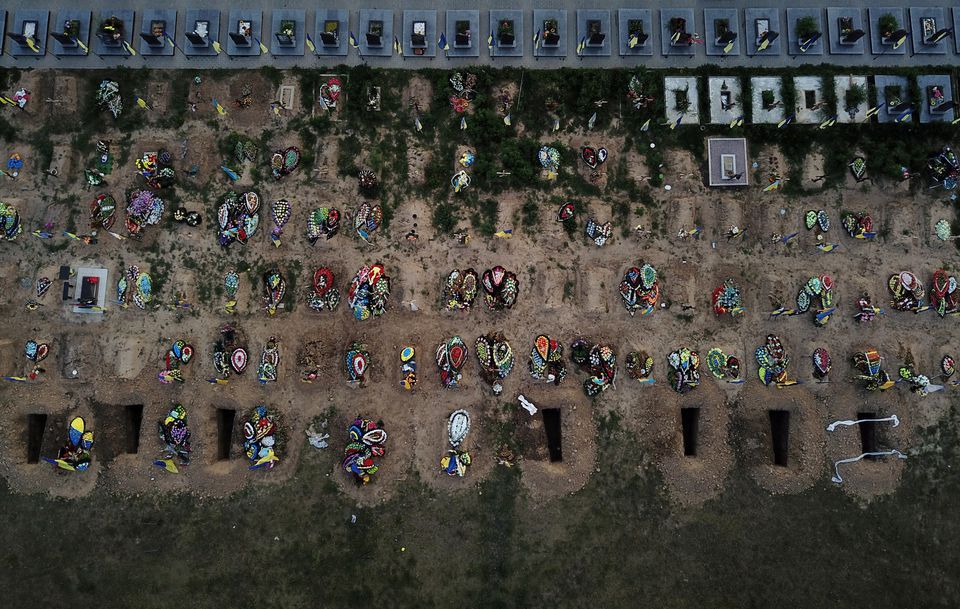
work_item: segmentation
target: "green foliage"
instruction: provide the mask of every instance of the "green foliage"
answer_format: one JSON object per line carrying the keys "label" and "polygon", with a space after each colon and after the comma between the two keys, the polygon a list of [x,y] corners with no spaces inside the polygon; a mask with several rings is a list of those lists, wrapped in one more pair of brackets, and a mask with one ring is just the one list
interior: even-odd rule
{"label": "green foliage", "polygon": [[883,13],[878,19],[878,27],[881,34],[885,36],[900,29],[900,25],[895,15],[891,13]]}
{"label": "green foliage", "polygon": [[529,197],[524,203],[521,209],[521,223],[524,227],[531,228],[538,225],[540,217],[540,211],[539,206],[535,200]]}
{"label": "green foliage", "polygon": [[845,91],[845,109],[855,109],[864,104],[867,100],[867,91],[865,86],[861,84],[853,84]]}
{"label": "green foliage", "polygon": [[819,32],[818,20],[812,16],[804,16],[796,20],[796,30],[797,38],[802,41],[808,39]]}
{"label": "green foliage", "polygon": [[337,166],[339,176],[348,176],[357,177],[359,170],[356,161],[359,157],[361,152],[362,146],[360,141],[356,135],[350,135],[341,139],[339,143]]}
{"label": "green foliage", "polygon": [[460,219],[457,210],[456,206],[448,202],[440,202],[434,208],[431,219],[432,224],[438,233],[444,234],[448,234],[454,231]]}

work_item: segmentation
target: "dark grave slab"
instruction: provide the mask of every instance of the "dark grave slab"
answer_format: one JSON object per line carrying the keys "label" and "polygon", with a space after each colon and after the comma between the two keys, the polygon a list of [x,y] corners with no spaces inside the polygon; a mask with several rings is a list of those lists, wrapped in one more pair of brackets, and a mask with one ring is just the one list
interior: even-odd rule
{"label": "dark grave slab", "polygon": [[453,57],[478,57],[481,45],[487,45],[487,39],[481,37],[480,28],[480,12],[476,10],[446,10],[445,15],[445,33],[450,48],[446,55]]}
{"label": "dark grave slab", "polygon": [[360,52],[363,56],[384,57],[390,57],[393,53],[394,34],[393,21],[393,11],[377,9],[360,9],[359,14],[359,31],[355,33],[360,48]]}
{"label": "dark grave slab", "polygon": [[138,51],[143,57],[160,56],[170,56],[174,55],[175,50],[166,37],[175,38],[177,29],[177,11],[173,9],[164,9],[162,10],[147,10],[142,13],[141,24],[138,37],[139,41]]}
{"label": "dark grave slab", "polygon": [[349,12],[345,9],[318,9],[315,16],[315,32],[313,38],[317,56],[347,56],[349,43]]}
{"label": "dark grave slab", "polygon": [[[788,43],[787,50],[789,55],[800,56],[812,56],[823,55],[824,49],[824,30],[822,16],[822,10],[818,7],[813,8],[787,8],[786,13],[787,39]],[[811,18],[816,22],[816,30],[820,35],[814,42],[808,43],[801,38],[797,25],[799,20]]]}
{"label": "dark grave slab", "polygon": [[[439,36],[436,29],[436,10],[406,10],[403,11],[401,43],[405,57],[421,57],[432,58],[437,55]],[[446,43],[452,48],[454,43],[448,38]]]}
{"label": "dark grave slab", "polygon": [[[135,11],[126,9],[119,9],[115,10],[101,10],[96,15],[92,27],[93,53],[102,56],[131,56],[123,42],[132,46],[134,31]],[[101,31],[101,26],[112,17],[116,17],[122,22],[123,28],[119,35],[114,37],[107,32]]]}
{"label": "dark grave slab", "polygon": [[90,49],[90,36],[92,11],[87,10],[61,10],[56,13],[55,20],[50,27],[52,54],[59,56],[82,56],[88,54],[88,50],[84,50],[83,45]]}
{"label": "dark grave slab", "polygon": [[[265,43],[269,47],[271,55],[291,57],[304,55],[306,31],[306,16],[304,10],[292,9],[278,9],[271,12],[271,29],[269,33],[269,43]],[[292,22],[293,25],[292,35],[285,32],[284,27]]]}
{"label": "dark grave slab", "polygon": [[593,56],[600,57],[611,56],[611,27],[610,12],[606,10],[577,10],[577,28],[576,45],[584,44],[580,54],[585,57]]}
{"label": "dark grave slab", "polygon": [[[695,22],[694,9],[673,9],[665,8],[660,10],[660,26],[659,31],[661,39],[661,51],[664,56],[695,56],[696,46],[691,36],[698,32]],[[683,25],[680,29],[681,19]]]}
{"label": "dark grave slab", "polygon": [[526,36],[524,28],[523,17],[524,13],[520,10],[508,10],[498,9],[489,11],[489,27],[494,36],[495,43],[491,53],[491,57],[523,57],[524,41]]}
{"label": "dark grave slab", "polygon": [[261,55],[261,49],[257,41],[261,39],[263,23],[262,11],[246,9],[237,9],[230,11],[226,27],[226,48],[228,55],[236,57],[255,57]]}
{"label": "dark grave slab", "polygon": [[867,39],[866,28],[863,22],[861,9],[857,7],[828,7],[826,11],[828,42],[828,49],[830,54],[843,55],[860,55],[864,53]]}
{"label": "dark grave slab", "polygon": [[740,54],[741,42],[739,16],[739,11],[735,8],[709,8],[704,10],[704,30],[703,34],[705,50],[708,56],[736,56]]}
{"label": "dark grave slab", "polygon": [[[653,37],[655,32],[652,19],[652,11],[648,9],[619,9],[618,14],[617,42],[620,56],[652,56],[654,47]],[[631,49],[630,43],[635,36],[637,41]]]}
{"label": "dark grave slab", "polygon": [[[532,40],[535,33],[539,31],[541,35],[539,44],[534,49],[534,57],[554,57],[561,58],[567,56],[567,41],[568,35],[566,10],[546,9],[534,9],[533,14],[533,27],[530,35]],[[555,23],[554,31],[547,31],[546,23]]]}
{"label": "dark grave slab", "polygon": [[[744,21],[745,25],[743,33],[748,56],[762,55],[767,56],[777,56],[781,54],[781,41],[784,37],[781,27],[778,8],[745,8],[744,13]],[[767,46],[760,50],[766,40]]]}

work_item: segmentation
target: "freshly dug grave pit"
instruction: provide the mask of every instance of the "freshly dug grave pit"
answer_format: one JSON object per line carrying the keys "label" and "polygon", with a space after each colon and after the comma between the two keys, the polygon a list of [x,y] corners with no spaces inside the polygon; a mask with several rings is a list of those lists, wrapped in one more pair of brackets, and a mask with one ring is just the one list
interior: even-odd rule
{"label": "freshly dug grave pit", "polygon": [[785,410],[769,410],[769,414],[773,451],[773,463],[778,466],[787,467],[789,463],[789,442],[790,420],[790,412]]}
{"label": "freshly dug grave pit", "polygon": [[233,443],[233,432],[236,416],[236,411],[232,409],[216,408],[217,437],[217,460],[223,461],[231,459],[231,450]]}
{"label": "freshly dug grave pit", "polygon": [[544,426],[549,457],[550,462],[558,463],[563,461],[562,450],[562,436],[561,413],[559,408],[546,408],[541,410]]}
{"label": "freshly dug grave pit", "polygon": [[686,407],[681,409],[681,420],[683,440],[683,454],[687,457],[696,457],[698,453],[698,446],[700,407]]}
{"label": "freshly dug grave pit", "polygon": [[27,450],[27,464],[35,464],[39,463],[42,449],[44,432],[47,424],[48,415],[44,413],[32,413],[27,415],[27,440],[26,444]]}
{"label": "freshly dug grave pit", "polygon": [[134,405],[128,405],[124,407],[125,436],[126,444],[125,449],[127,454],[136,454],[139,452],[140,438],[140,433],[142,424],[144,407],[141,403]]}
{"label": "freshly dug grave pit", "polygon": [[[873,421],[864,421],[858,425],[860,434],[861,444],[861,452],[865,453],[878,452],[878,423]],[[856,419],[870,419],[877,418],[877,413],[873,412],[858,412]],[[878,459],[875,455],[865,458],[873,460]]]}

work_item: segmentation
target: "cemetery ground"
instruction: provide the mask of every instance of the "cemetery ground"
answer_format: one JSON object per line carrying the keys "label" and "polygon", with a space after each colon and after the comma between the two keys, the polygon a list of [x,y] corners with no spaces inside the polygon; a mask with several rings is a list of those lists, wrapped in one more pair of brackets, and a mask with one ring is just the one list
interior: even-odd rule
{"label": "cemetery ground", "polygon": [[[3,152],[19,151],[28,164],[20,178],[0,183],[0,199],[20,208],[27,231],[0,249],[1,374],[22,373],[21,344],[41,335],[53,350],[38,383],[0,386],[5,422],[0,431],[0,512],[5,516],[7,549],[0,558],[11,606],[115,600],[118,606],[218,606],[270,601],[279,606],[378,604],[426,607],[734,606],[763,607],[952,606],[960,594],[956,563],[960,412],[951,389],[921,398],[902,389],[874,395],[850,383],[852,351],[876,346],[894,368],[910,354],[922,370],[934,371],[943,352],[955,352],[960,333],[950,319],[891,312],[868,327],[852,319],[856,297],[866,292],[883,305],[891,272],[960,270],[955,243],[937,241],[932,226],[943,217],[959,228],[954,205],[916,180],[899,181],[902,164],[920,174],[928,154],[956,141],[956,127],[910,125],[788,126],[665,125],[664,75],[697,75],[701,121],[710,116],[706,76],[738,77],[746,105],[753,71],[475,70],[477,97],[462,116],[449,108],[451,71],[394,72],[360,67],[311,71],[202,71],[148,71],[0,71],[0,91],[27,87],[34,96],[24,112],[6,110],[0,123]],[[202,210],[204,223],[194,229],[165,220],[136,242],[100,234],[97,244],[32,238],[29,231],[50,221],[58,230],[88,233],[87,205],[99,191],[121,199],[142,184],[134,159],[163,147],[173,154],[177,183],[159,193],[170,208]],[[101,319],[79,321],[48,295],[45,307],[28,312],[22,277],[54,276],[60,264],[104,266],[115,280],[130,263],[150,271],[160,304],[182,293],[191,309],[108,309]],[[582,395],[583,374],[572,371],[561,387],[533,384],[526,369],[528,349],[539,332],[569,344],[577,335],[609,343],[619,356],[643,348],[655,354],[655,386],[643,387],[625,375],[593,402]],[[666,385],[665,353],[684,344],[702,350],[718,344],[747,362],[769,332],[782,336],[801,386],[762,387],[752,372],[746,385],[717,384],[712,378],[682,397]],[[303,298],[316,266],[329,266],[343,292],[356,269],[380,260],[394,282],[386,316],[360,323],[346,310],[312,312]],[[236,442],[225,459],[218,449],[217,408],[244,413],[262,401],[282,412],[286,447],[276,469],[250,472]],[[71,413],[84,414],[97,436],[92,467],[82,475],[65,475],[26,459],[27,414],[45,412],[58,433]],[[279,249],[270,244],[266,219],[255,239],[223,249],[215,242],[216,200],[230,190],[257,190],[264,202],[286,197],[294,208]],[[519,303],[508,312],[449,313],[441,305],[441,280],[451,269],[499,265],[519,274]],[[251,374],[214,386],[210,348],[226,322],[244,330],[252,359],[271,335],[281,339],[279,382],[260,387]],[[862,452],[859,434],[826,435],[825,425],[861,412],[900,416],[903,423],[880,440],[908,451],[909,460],[874,460],[850,466],[840,487],[830,482],[833,461]],[[381,470],[370,486],[355,488],[338,465],[348,423],[357,413],[383,421],[390,435]],[[310,247],[304,236],[307,210],[326,205],[354,211],[364,200],[382,205],[385,222],[370,245],[353,237],[349,222],[334,239]],[[833,275],[842,314],[819,329],[805,316],[770,320],[771,296],[789,303],[809,275]],[[750,187],[731,190],[706,188],[705,138],[732,134],[749,140]],[[177,477],[151,466],[160,448],[152,428],[175,401],[189,408],[195,461]],[[668,308],[643,319],[628,316],[616,291],[624,270],[643,259],[660,270]],[[472,344],[477,334],[503,330],[518,358],[500,399],[479,380]],[[469,408],[474,465],[462,480],[439,473],[449,411]],[[437,343],[458,333],[472,350],[461,390],[442,390],[430,357]],[[547,458],[544,423],[515,405],[518,392],[562,413],[563,461]],[[183,337],[199,349],[182,385],[162,386],[155,380],[168,346]],[[748,313],[738,320],[719,319],[710,311],[710,292],[729,276],[743,285]],[[367,342],[373,359],[368,387],[347,388],[342,353],[354,339]],[[289,278],[284,308],[271,318],[262,310],[260,276],[273,267]],[[773,466],[769,409],[791,412],[790,462]],[[801,221],[806,209],[827,209],[836,224],[826,235],[842,248],[824,255]],[[96,140],[110,141],[115,165],[105,187],[87,188],[81,170],[94,165]],[[868,212],[878,227],[878,238],[864,243],[847,237],[837,221],[842,211]],[[298,171],[276,182],[266,162],[268,152],[294,145],[303,153]],[[106,77],[119,83],[125,108],[117,120],[95,106],[96,85]],[[321,342],[322,373],[313,384],[300,383],[297,353],[313,340]],[[416,345],[421,383],[413,394],[400,388],[399,347]],[[241,178],[232,185],[220,168],[244,137],[260,148],[257,162],[231,164]],[[830,384],[813,382],[808,353],[827,344],[836,361]],[[684,455],[681,409],[700,408],[700,439],[694,455]],[[448,181],[464,151],[475,152],[471,187],[454,195]],[[615,225],[613,240],[599,249],[582,235],[587,217]],[[233,268],[242,276],[236,316],[224,313],[223,275]],[[316,91],[332,74],[344,81],[336,110],[320,109]],[[560,174],[551,181],[536,163],[536,151],[546,143],[561,151]],[[654,102],[636,111],[626,96],[627,82],[637,73]],[[304,442],[304,429],[326,421],[331,446],[320,452]],[[610,158],[594,172],[578,159],[581,146],[606,147]],[[126,406],[143,406],[138,448],[130,451]],[[372,168],[381,184],[373,195],[358,192],[357,171]],[[872,182],[854,183],[846,164],[864,155]],[[277,114],[269,106],[282,86],[294,87],[292,102]],[[578,207],[574,224],[554,221],[560,204]],[[63,434],[44,432],[42,450],[52,454]],[[770,235],[802,232],[792,244],[773,243]],[[740,241],[723,236],[733,224],[749,231]],[[676,237],[696,225],[704,228],[699,240]],[[783,190],[762,192],[774,175],[784,180]],[[495,462],[504,452],[518,456],[512,468]],[[380,110],[365,109],[378,86]],[[785,106],[798,95],[785,83]]]}

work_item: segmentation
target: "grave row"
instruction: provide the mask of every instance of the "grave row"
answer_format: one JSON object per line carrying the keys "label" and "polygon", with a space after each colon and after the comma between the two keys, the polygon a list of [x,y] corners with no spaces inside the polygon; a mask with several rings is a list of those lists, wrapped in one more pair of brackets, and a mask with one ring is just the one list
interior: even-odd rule
{"label": "grave row", "polygon": [[[451,57],[479,57],[483,46],[490,57],[524,57],[526,44],[534,57],[565,57],[572,51],[578,56],[606,57],[615,51],[621,56],[653,56],[656,47],[665,57],[694,57],[702,44],[706,56],[779,56],[785,50],[790,56],[859,55],[870,53],[881,55],[942,55],[960,51],[960,40],[953,34],[960,24],[960,8],[924,7],[900,8],[810,7],[802,8],[704,8],[700,14],[686,8],[594,10],[536,9],[532,11],[490,9],[482,29],[480,10],[447,10],[439,23],[437,10],[317,9],[308,29],[307,11],[298,9],[271,10],[269,23],[260,9],[233,9],[226,13],[213,9],[185,10],[182,15],[174,9],[93,11],[72,8],[56,11],[52,22],[49,10],[21,10],[0,12],[0,50],[13,57],[41,57],[49,51],[56,56],[172,56],[178,51],[186,56],[215,56],[225,51],[228,56],[304,56],[307,51],[318,56],[346,56],[351,46],[360,57],[436,57],[439,52]],[[575,23],[568,23],[568,12],[575,13]]]}

